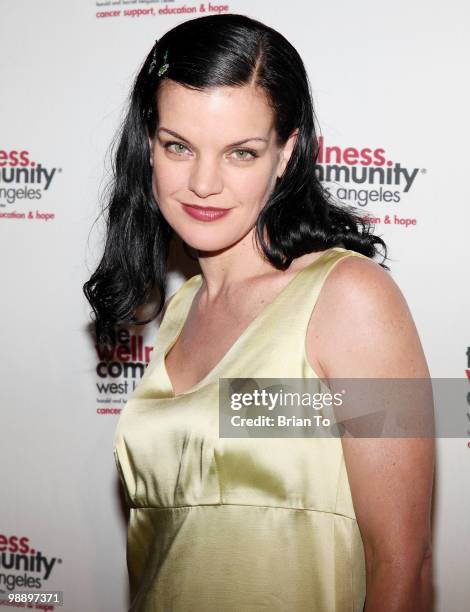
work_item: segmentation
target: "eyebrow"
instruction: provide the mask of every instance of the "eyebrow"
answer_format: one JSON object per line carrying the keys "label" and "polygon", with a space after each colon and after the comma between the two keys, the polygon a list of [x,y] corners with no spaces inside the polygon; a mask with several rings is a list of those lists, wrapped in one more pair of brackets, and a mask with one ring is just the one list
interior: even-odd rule
{"label": "eyebrow", "polygon": [[[251,137],[226,145],[229,147],[239,146],[251,141],[260,141],[266,143],[269,141],[265,138],[257,137]],[[163,127],[157,129],[158,132],[162,131],[166,132],[174,137],[179,139],[188,144],[192,146],[189,140],[178,134],[178,133]]]}

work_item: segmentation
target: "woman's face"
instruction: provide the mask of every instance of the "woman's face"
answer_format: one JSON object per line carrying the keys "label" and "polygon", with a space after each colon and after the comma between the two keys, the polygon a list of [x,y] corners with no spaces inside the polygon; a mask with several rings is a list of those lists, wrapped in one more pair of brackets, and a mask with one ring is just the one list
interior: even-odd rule
{"label": "woman's face", "polygon": [[282,175],[294,145],[296,130],[283,147],[277,146],[273,112],[261,90],[250,86],[213,88],[202,91],[191,90],[171,80],[164,80],[157,97],[159,123],[154,139],[149,139],[153,172],[153,193],[164,217],[177,234],[190,246],[200,251],[215,251],[228,248],[246,236],[253,228],[261,210],[275,186],[276,179]]}

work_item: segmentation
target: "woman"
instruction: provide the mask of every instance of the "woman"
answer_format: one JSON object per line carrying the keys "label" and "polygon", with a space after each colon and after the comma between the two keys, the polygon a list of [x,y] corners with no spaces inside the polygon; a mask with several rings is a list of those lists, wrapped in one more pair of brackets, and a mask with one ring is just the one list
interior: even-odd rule
{"label": "woman", "polygon": [[110,200],[107,238],[103,259],[84,289],[96,315],[97,340],[113,342],[114,325],[136,321],[136,308],[149,302],[156,287],[162,297],[156,315],[164,308],[167,255],[172,237],[177,236],[197,254],[202,274],[191,277],[167,303],[150,365],[120,416],[115,439],[115,457],[130,508],[127,553],[133,611],[228,612],[255,610],[337,612],[349,610],[412,612],[430,609],[430,503],[433,467],[433,442],[423,439],[328,438],[223,438],[218,431],[218,378],[427,378],[429,374],[419,339],[404,298],[382,265],[373,261],[378,245],[387,248],[358,215],[331,202],[315,174],[317,143],[309,84],[301,59],[290,43],[274,30],[246,16],[224,14],[187,21],[166,33],[154,46],[136,78],[115,159],[115,181]]}

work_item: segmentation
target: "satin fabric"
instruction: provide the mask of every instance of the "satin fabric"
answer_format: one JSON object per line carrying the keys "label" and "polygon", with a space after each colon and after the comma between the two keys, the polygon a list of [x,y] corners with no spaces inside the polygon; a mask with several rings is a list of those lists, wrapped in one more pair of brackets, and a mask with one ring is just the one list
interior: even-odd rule
{"label": "satin fabric", "polygon": [[364,255],[336,246],[296,274],[282,292],[257,316],[210,373],[185,393],[175,396],[163,360],[181,332],[195,294],[202,284],[201,274],[188,279],[171,298],[157,336],[151,362],[120,415],[114,439],[114,456],[130,509],[127,545],[127,554],[132,612],[362,612],[365,599],[365,562],[363,546],[354,511],[340,438],[218,438],[218,378],[316,378],[320,391],[322,383],[308,363],[305,352],[305,339],[310,316],[326,276],[343,257]]}

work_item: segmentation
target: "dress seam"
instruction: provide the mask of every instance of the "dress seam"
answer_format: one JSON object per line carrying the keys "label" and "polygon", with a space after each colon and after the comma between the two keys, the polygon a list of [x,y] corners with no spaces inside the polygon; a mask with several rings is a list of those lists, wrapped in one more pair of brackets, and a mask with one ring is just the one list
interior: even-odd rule
{"label": "dress seam", "polygon": [[239,507],[268,508],[301,511],[312,512],[343,517],[357,523],[357,518],[333,511],[320,510],[311,508],[302,508],[286,506],[280,506],[256,504],[246,504],[222,502],[224,503],[215,503],[187,505],[158,507],[152,506],[131,506],[130,510],[145,510],[149,509],[159,511],[177,510],[190,508],[211,507],[236,506]]}

